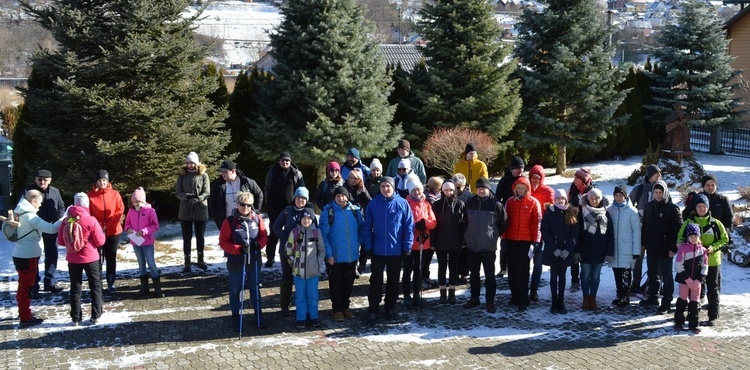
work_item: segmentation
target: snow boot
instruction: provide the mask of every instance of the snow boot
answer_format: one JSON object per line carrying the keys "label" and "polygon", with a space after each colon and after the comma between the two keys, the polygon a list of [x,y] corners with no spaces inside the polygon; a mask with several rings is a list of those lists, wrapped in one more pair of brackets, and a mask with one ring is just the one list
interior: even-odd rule
{"label": "snow boot", "polygon": [[183,273],[187,273],[191,272],[191,262],[190,260],[191,256],[189,255],[185,255],[184,258],[184,266],[182,270]]}
{"label": "snow boot", "polygon": [[558,313],[558,303],[557,296],[553,294],[551,300],[552,304],[549,312],[553,314]]}
{"label": "snow boot", "polygon": [[451,304],[456,304],[457,302],[455,294],[455,289],[456,288],[452,287],[448,290],[448,303]]}
{"label": "snow boot", "polygon": [[530,290],[530,294],[529,298],[531,302],[538,302],[539,300],[537,290],[539,289],[535,286],[532,286]]}
{"label": "snow boot", "polygon": [[564,299],[563,297],[558,297],[557,299],[556,297],[557,305],[557,310],[556,312],[560,314],[567,314],[568,312],[565,306]]}
{"label": "snow boot", "polygon": [[107,283],[108,287],[107,289],[108,293],[112,294],[116,293],[115,283],[116,277],[117,276],[113,273],[107,273],[106,276]]}
{"label": "snow boot", "polygon": [[160,277],[156,277],[151,280],[153,280],[154,290],[154,296],[157,298],[161,298],[165,297],[161,289],[160,282]]}
{"label": "snow boot", "polygon": [[657,314],[663,314],[668,313],[669,310],[671,306],[671,297],[663,297],[661,301],[661,303],[658,309],[657,310]]}
{"label": "snow boot", "polygon": [[675,310],[674,317],[675,328],[680,328],[680,329],[684,326],[685,318],[685,310],[688,304],[688,301],[678,298],[676,302],[676,306]]}
{"label": "snow boot", "polygon": [[282,280],[280,287],[280,298],[281,314],[285,317],[290,315],[289,307],[291,303],[291,298],[293,281],[289,280]]}
{"label": "snow boot", "polygon": [[204,261],[203,253],[198,253],[198,260],[196,264],[199,268],[205,271],[206,269],[207,271],[208,266]]}
{"label": "snow boot", "polygon": [[583,296],[582,309],[582,310],[587,311],[591,310],[591,301],[590,297],[592,296]]}
{"label": "snow boot", "polygon": [[148,276],[141,276],[140,279],[141,285],[140,289],[137,294],[137,297],[142,297],[148,294],[149,292],[149,280]]}
{"label": "snow boot", "polygon": [[441,287],[439,291],[440,291],[440,295],[439,302],[440,304],[444,304],[448,303],[446,287]]}
{"label": "snow boot", "polygon": [[597,311],[598,309],[598,308],[595,295],[591,295],[590,297],[589,295],[589,310],[592,311]]}
{"label": "snow boot", "polygon": [[699,309],[697,301],[692,301],[688,303],[688,310],[687,319],[689,328],[692,332],[698,329],[699,323]]}

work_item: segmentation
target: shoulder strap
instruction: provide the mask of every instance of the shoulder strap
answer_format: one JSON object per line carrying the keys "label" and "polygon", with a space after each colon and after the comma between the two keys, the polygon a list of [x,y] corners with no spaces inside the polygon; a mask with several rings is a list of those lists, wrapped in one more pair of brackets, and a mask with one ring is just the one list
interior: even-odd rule
{"label": "shoulder strap", "polygon": [[329,226],[332,226],[334,221],[334,211],[332,207],[328,207],[327,209],[327,213],[328,221]]}

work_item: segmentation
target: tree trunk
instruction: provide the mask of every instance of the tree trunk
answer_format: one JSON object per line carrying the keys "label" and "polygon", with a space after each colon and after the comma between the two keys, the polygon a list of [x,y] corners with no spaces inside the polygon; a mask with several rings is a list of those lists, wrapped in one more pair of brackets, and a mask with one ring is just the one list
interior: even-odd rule
{"label": "tree trunk", "polygon": [[556,173],[557,175],[561,175],[565,172],[566,168],[566,146],[562,145],[558,145],[557,148],[557,154]]}

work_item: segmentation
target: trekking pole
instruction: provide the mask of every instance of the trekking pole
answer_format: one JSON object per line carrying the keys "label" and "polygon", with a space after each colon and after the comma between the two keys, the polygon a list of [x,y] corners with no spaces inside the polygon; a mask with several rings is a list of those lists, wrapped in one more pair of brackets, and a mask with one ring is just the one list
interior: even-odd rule
{"label": "trekking pole", "polygon": [[424,243],[424,233],[421,233],[419,239],[419,251],[418,260],[419,272],[418,274],[419,284],[417,284],[417,293],[419,304],[420,311],[423,307],[422,294],[422,285],[423,283],[421,267],[422,267],[422,254]]}
{"label": "trekking pole", "polygon": [[239,333],[239,337],[241,340],[242,334],[243,323],[244,305],[244,295],[246,275],[246,261],[243,261],[242,266],[242,286],[240,294],[240,308]]}
{"label": "trekking pole", "polygon": [[260,267],[260,250],[255,251],[257,259],[254,263],[255,269],[255,289],[256,295],[255,304],[256,320],[257,328],[260,329],[261,327],[261,305],[260,282],[260,277],[259,273]]}

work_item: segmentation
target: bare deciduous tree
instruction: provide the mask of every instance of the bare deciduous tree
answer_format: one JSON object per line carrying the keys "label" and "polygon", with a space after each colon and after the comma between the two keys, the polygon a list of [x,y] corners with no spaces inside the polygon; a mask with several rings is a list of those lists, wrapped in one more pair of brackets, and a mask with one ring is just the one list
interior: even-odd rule
{"label": "bare deciduous tree", "polygon": [[422,157],[427,166],[440,169],[449,174],[453,174],[454,168],[465,148],[468,143],[473,143],[476,149],[479,159],[483,161],[489,166],[493,160],[497,157],[499,147],[488,134],[481,131],[458,127],[446,129],[436,129],[427,139],[423,147],[422,153]]}

